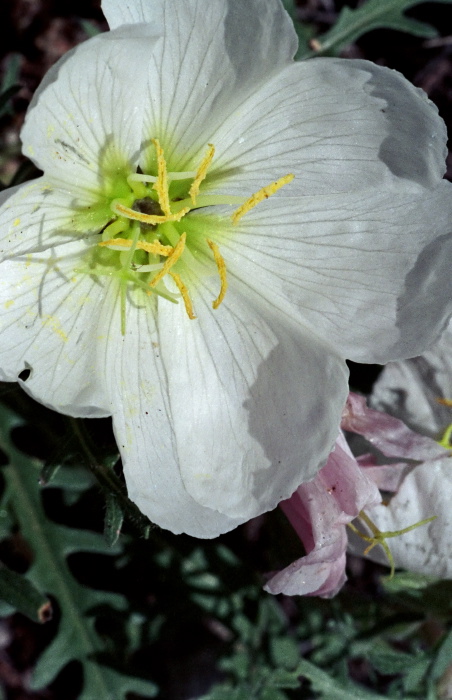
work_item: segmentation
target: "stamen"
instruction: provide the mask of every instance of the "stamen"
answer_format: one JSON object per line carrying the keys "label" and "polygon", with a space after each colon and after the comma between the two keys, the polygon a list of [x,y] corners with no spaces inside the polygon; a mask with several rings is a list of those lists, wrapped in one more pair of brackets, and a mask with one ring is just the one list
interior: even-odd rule
{"label": "stamen", "polygon": [[[134,210],[115,201],[111,206],[112,211],[116,214],[138,222],[152,225],[156,225],[167,222],[179,222],[190,210],[189,206],[174,214],[162,215],[164,216],[158,215],[146,214]],[[162,203],[160,201],[160,205],[163,211]]]}
{"label": "stamen", "polygon": [[448,407],[452,407],[452,401],[451,399],[443,398],[436,398],[436,402],[440,404]]}
{"label": "stamen", "polygon": [[438,442],[438,444],[446,449],[451,449],[452,445],[451,443],[452,429],[452,424],[450,424],[446,429],[442,437]]}
{"label": "stamen", "polygon": [[180,277],[177,273],[171,272],[169,274],[174,281],[182,297],[188,317],[192,320],[196,319],[194,312],[192,303],[187,288],[182,281]]}
{"label": "stamen", "polygon": [[189,195],[194,205],[196,204],[196,198],[199,193],[201,183],[205,178],[215,153],[215,149],[213,144],[208,144],[208,149],[198,169],[195,177],[189,191]]}
{"label": "stamen", "polygon": [[212,305],[213,309],[217,309],[225,297],[228,286],[227,276],[226,269],[226,265],[224,259],[220,253],[218,245],[210,239],[206,239],[209,246],[212,251],[214,258],[215,262],[217,266],[220,278],[221,287],[220,288],[220,292],[217,298],[213,301]]}
{"label": "stamen", "polygon": [[363,554],[367,555],[376,545],[380,544],[383,548],[390,564],[390,571],[389,580],[393,577],[395,570],[395,564],[393,556],[386,541],[386,538],[396,537],[407,533],[421,526],[429,523],[436,519],[437,516],[430,517],[400,530],[381,532],[378,528],[364,511],[361,511],[358,516],[369,528],[372,532],[372,536],[366,535],[356,528],[352,523],[348,523],[349,528],[362,539],[370,543],[368,547],[364,550]]}
{"label": "stamen", "polygon": [[267,199],[285,185],[290,183],[295,178],[294,174],[289,174],[270,184],[264,187],[256,193],[252,195],[249,199],[232,214],[232,221],[234,225],[248,212],[261,202]]}
{"label": "stamen", "polygon": [[159,143],[158,139],[152,139],[152,142],[155,148],[157,156],[158,175],[154,187],[158,195],[159,203],[162,210],[166,216],[170,216],[171,214],[169,199],[168,189],[167,168],[163,150]]}
{"label": "stamen", "polygon": [[[138,240],[136,243],[136,249],[140,249],[156,255],[161,255],[166,257],[170,256],[174,249],[172,246],[162,245],[159,241],[147,242]],[[133,243],[130,239],[114,238],[97,244],[102,247],[104,246],[114,250],[122,250],[131,248]]]}
{"label": "stamen", "polygon": [[182,233],[178,242],[172,251],[172,252],[159,272],[149,283],[151,287],[155,287],[161,279],[165,276],[178,260],[181,256],[185,247],[186,233]]}

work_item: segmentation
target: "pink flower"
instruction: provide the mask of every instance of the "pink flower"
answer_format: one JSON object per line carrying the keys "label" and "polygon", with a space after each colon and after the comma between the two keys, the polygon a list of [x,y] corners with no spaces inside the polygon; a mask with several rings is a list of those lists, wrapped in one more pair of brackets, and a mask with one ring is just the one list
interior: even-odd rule
{"label": "pink flower", "polygon": [[[450,469],[449,452],[432,440],[414,432],[398,419],[367,407],[364,398],[350,393],[342,417],[341,428],[362,436],[382,455],[402,462],[378,465],[374,454],[367,454],[355,459],[341,431],[326,464],[312,481],[301,485],[289,499],[281,503],[283,510],[302,541],[307,554],[272,576],[264,587],[273,594],[334,596],[345,582],[346,551],[349,543],[347,526],[363,509],[381,531],[400,530],[435,514],[435,503],[422,486],[426,471],[436,465],[436,474],[441,475],[446,467]],[[406,542],[419,542],[438,527],[435,521],[424,527],[391,540],[389,546],[397,564],[411,569]],[[388,563],[381,546],[372,550],[372,557],[383,563]],[[383,504],[379,489],[396,493],[388,505]],[[368,545],[355,537],[359,544],[354,543],[353,549],[362,551]],[[405,491],[409,492],[410,500],[404,504]],[[452,576],[452,562],[447,569]],[[422,566],[414,570],[425,570]]]}

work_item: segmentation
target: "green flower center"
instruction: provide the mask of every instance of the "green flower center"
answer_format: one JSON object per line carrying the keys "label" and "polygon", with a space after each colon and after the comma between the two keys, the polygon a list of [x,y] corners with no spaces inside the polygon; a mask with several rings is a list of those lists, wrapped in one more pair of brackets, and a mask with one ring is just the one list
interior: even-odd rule
{"label": "green flower center", "polygon": [[[209,256],[216,266],[220,284],[218,296],[211,304],[216,310],[224,299],[228,286],[226,264],[217,245],[206,233],[225,224],[215,217],[196,216],[196,210],[216,205],[231,205],[237,208],[230,217],[233,226],[249,211],[293,179],[294,175],[288,175],[260,190],[248,198],[234,196],[203,194],[201,189],[215,154],[215,147],[210,144],[197,170],[184,172],[169,172],[162,147],[157,139],[152,139],[156,158],[156,176],[139,172],[128,174],[123,171],[107,179],[107,205],[103,204],[95,214],[90,213],[91,222],[96,214],[110,220],[102,229],[101,239],[88,255],[87,266],[78,271],[95,276],[115,276],[120,282],[121,329],[125,333],[127,293],[137,289],[141,295],[156,295],[176,304],[182,299],[189,319],[196,319],[188,287],[184,281],[184,272],[195,269],[200,255]],[[168,276],[172,281],[171,287],[177,291],[170,291],[167,286]]]}

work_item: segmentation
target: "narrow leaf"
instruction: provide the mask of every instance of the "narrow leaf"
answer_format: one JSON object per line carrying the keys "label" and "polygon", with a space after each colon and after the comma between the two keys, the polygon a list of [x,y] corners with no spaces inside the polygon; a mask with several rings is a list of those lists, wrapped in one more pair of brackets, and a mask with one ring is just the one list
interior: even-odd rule
{"label": "narrow leaf", "polygon": [[[432,38],[438,35],[436,29],[430,25],[405,16],[404,11],[426,1],[424,0],[369,0],[355,9],[344,7],[333,27],[327,32],[315,38],[311,45],[311,50],[304,52],[299,52],[298,57],[303,58],[325,55],[338,55],[343,49],[363,35],[372,30],[383,28],[388,28],[409,33],[426,38]],[[444,3],[450,3],[452,0],[439,0]]]}

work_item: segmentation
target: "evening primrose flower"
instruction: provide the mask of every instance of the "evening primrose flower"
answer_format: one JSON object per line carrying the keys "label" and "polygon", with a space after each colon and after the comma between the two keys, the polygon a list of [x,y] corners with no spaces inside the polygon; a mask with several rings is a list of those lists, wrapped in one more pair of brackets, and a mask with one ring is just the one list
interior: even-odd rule
{"label": "evening primrose flower", "polygon": [[[343,413],[339,436],[326,464],[311,482],[300,485],[293,495],[280,505],[304,545],[306,554],[270,577],[265,587],[268,592],[325,597],[329,598],[337,594],[346,581],[346,549],[391,567],[392,572],[397,567],[441,577],[452,577],[452,551],[449,532],[451,524],[449,497],[452,475],[451,452],[430,438],[413,431],[400,420],[388,414],[368,408],[364,397],[350,392]],[[342,430],[364,438],[364,444],[374,452],[354,456]]]}
{"label": "evening primrose flower", "polygon": [[442,329],[450,309],[452,279],[443,261],[452,245],[450,185],[444,182],[445,127],[428,99],[398,74],[365,62],[321,59],[295,65],[296,35],[280,0],[105,0],[102,7],[112,30],[77,47],[48,73],[30,106],[22,133],[24,152],[45,172],[41,178],[1,194],[0,357],[1,379],[20,383],[39,402],[72,416],[112,416],[130,498],[156,523],[173,531],[209,538],[277,505],[323,466],[336,438],[347,389],[346,359],[381,362],[421,352]]}

